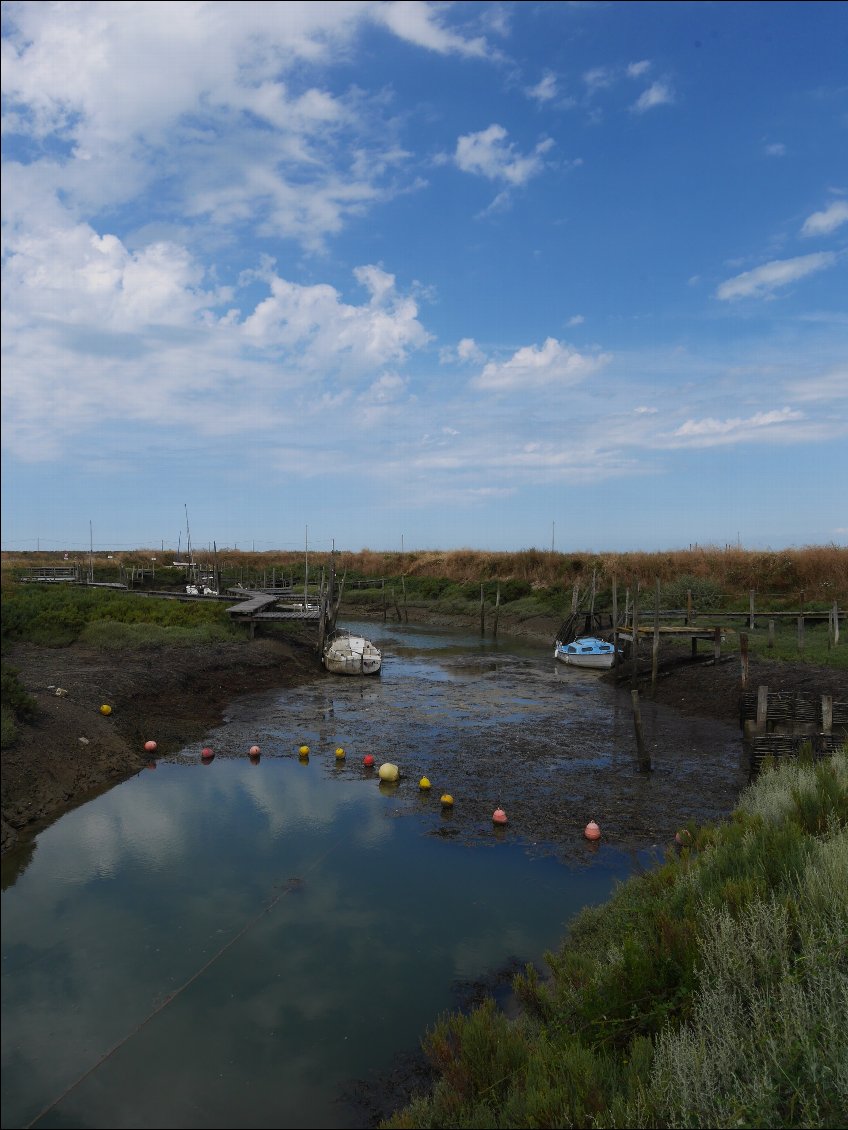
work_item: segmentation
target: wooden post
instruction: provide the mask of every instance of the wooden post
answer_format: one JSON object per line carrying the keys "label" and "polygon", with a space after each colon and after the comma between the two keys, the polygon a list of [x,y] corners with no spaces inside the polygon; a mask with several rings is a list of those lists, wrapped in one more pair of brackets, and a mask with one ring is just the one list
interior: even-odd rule
{"label": "wooden post", "polygon": [[749,593],[749,629],[753,631],[755,627],[755,590],[751,589]]}
{"label": "wooden post", "polygon": [[758,686],[757,704],[756,727],[758,733],[765,733],[767,727],[768,707],[768,686]]}
{"label": "wooden post", "polygon": [[833,702],[832,696],[827,695],[823,695],[821,700],[822,718],[822,732],[829,735],[832,731],[832,724]]}
{"label": "wooden post", "polygon": [[407,597],[405,583],[405,576],[402,576],[403,609],[404,621],[405,623],[409,623],[408,622]]}
{"label": "wooden post", "polygon": [[660,580],[658,575],[655,580],[655,596],[652,651],[652,664],[651,687],[652,696],[655,698],[658,668],[659,640],[659,615],[660,593]]}
{"label": "wooden post", "polygon": [[631,682],[633,687],[637,686],[638,678],[638,599],[639,584],[637,580],[634,588],[632,614],[632,639],[631,660],[632,664],[631,677]]}
{"label": "wooden post", "polygon": [[833,624],[834,646],[837,646],[839,642],[839,627],[838,606],[836,601],[833,602]]}
{"label": "wooden post", "polygon": [[741,683],[742,689],[747,688],[749,671],[749,652],[748,647],[749,641],[747,633],[740,633],[740,640]]}
{"label": "wooden post", "polygon": [[618,611],[617,588],[617,579],[614,573],[612,580],[612,600],[613,622],[613,643],[615,658],[616,663],[618,659]]}
{"label": "wooden post", "polygon": [[648,772],[652,769],[650,753],[646,749],[643,734],[638,690],[632,689],[631,696],[638,761],[638,768],[640,772]]}
{"label": "wooden post", "polygon": [[493,635],[497,639],[498,631],[499,605],[500,605],[500,587],[498,582],[496,593],[496,598],[493,625]]}
{"label": "wooden post", "polygon": [[799,651],[803,651],[805,644],[804,636],[805,632],[805,622],[804,615],[802,614],[798,616],[797,623],[797,645]]}
{"label": "wooden post", "polygon": [[480,633],[482,637],[485,633],[485,618],[484,595],[484,587],[481,582],[480,589]]}
{"label": "wooden post", "polygon": [[773,648],[775,644],[775,622],[773,619],[768,621],[768,640],[767,644],[768,648]]}
{"label": "wooden post", "polygon": [[385,623],[387,619],[387,609],[385,589],[385,579],[383,579],[381,583],[382,595],[382,602],[383,622]]}
{"label": "wooden post", "polygon": [[691,589],[687,589],[687,602],[686,625],[691,626],[693,618],[693,612],[692,593]]}
{"label": "wooden post", "polygon": [[714,627],[714,663],[719,663],[721,652],[721,627]]}

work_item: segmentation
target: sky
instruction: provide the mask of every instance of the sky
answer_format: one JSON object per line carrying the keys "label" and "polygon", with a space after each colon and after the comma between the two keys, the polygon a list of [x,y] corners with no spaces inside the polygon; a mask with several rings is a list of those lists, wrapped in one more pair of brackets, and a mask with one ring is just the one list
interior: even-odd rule
{"label": "sky", "polygon": [[194,546],[282,549],[656,551],[698,544],[772,549],[848,542],[848,3],[455,2],[98,2],[2,3],[3,182],[2,548],[60,550],[184,546],[187,517]]}

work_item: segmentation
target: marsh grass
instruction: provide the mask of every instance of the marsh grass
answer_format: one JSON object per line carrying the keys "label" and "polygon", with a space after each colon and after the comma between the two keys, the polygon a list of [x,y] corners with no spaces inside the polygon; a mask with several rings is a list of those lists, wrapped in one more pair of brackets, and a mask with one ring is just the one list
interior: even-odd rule
{"label": "marsh grass", "polygon": [[607,904],[580,912],[559,952],[546,955],[547,976],[532,967],[516,979],[515,990],[523,1009],[519,1022],[508,1021],[490,1002],[468,1015],[443,1017],[426,1036],[423,1045],[440,1074],[436,1088],[383,1124],[389,1127],[638,1127],[839,1126],[848,1121],[848,773],[848,749],[815,765],[786,763],[763,773],[745,792],[730,822],[694,830],[692,845],[653,870],[620,886]]}

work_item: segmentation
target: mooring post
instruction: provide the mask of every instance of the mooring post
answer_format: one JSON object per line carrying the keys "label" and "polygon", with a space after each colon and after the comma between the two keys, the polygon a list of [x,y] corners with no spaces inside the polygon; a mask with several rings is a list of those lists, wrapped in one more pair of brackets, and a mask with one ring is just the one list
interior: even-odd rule
{"label": "mooring post", "polygon": [[496,593],[496,597],[494,613],[493,628],[493,637],[497,639],[498,631],[499,605],[500,605],[500,587],[498,582]]}
{"label": "mooring post", "polygon": [[768,621],[768,640],[767,644],[768,648],[773,648],[775,644],[775,622],[773,619]]}
{"label": "mooring post", "polygon": [[385,579],[383,579],[381,584],[382,592],[382,600],[383,622],[385,623],[387,620],[387,609],[385,589]]}
{"label": "mooring post", "polygon": [[749,629],[753,631],[755,627],[755,590],[751,589],[749,593]]}
{"label": "mooring post", "polygon": [[484,587],[481,582],[480,589],[480,633],[483,637],[485,633],[485,619],[484,596]]}
{"label": "mooring post", "polygon": [[650,754],[646,749],[642,729],[641,713],[639,702],[639,693],[637,689],[632,689],[631,694],[635,735],[636,739],[639,772],[649,772],[652,768]]}
{"label": "mooring post", "polygon": [[803,614],[798,616],[797,623],[797,646],[799,652],[804,650],[805,642],[804,638],[805,632],[805,619]]}
{"label": "mooring post", "polygon": [[659,640],[659,615],[660,593],[660,580],[658,575],[655,580],[655,594],[654,613],[653,632],[651,690],[652,696],[655,698],[658,668]]}
{"label": "mooring post", "polygon": [[758,687],[757,702],[756,728],[758,733],[765,733],[767,728],[768,708],[768,686],[762,685]]}
{"label": "mooring post", "polygon": [[403,609],[404,618],[404,622],[408,624],[407,596],[406,591],[405,580],[405,576],[402,576]]}
{"label": "mooring post", "polygon": [[617,588],[617,577],[613,573],[612,582],[612,600],[613,622],[613,643],[615,660],[617,663],[618,657],[618,611]]}
{"label": "mooring post", "polygon": [[716,664],[719,662],[721,653],[721,628],[717,626],[714,629],[713,637],[714,651],[714,661]]}
{"label": "mooring post", "polygon": [[693,618],[693,610],[692,593],[691,589],[687,589],[687,602],[686,625],[691,626]]}
{"label": "mooring post", "polygon": [[831,695],[823,695],[821,700],[822,720],[822,732],[829,735],[832,731],[833,699]]}
{"label": "mooring post", "polygon": [[636,687],[638,680],[638,600],[639,584],[637,580],[634,589],[632,611],[632,637],[631,658],[632,662],[631,679],[632,686]]}
{"label": "mooring post", "polygon": [[740,633],[740,651],[741,673],[741,685],[743,689],[747,688],[748,683],[749,665],[749,651],[748,647],[749,641],[747,633]]}
{"label": "mooring post", "polygon": [[839,629],[838,606],[836,601],[834,601],[832,615],[833,613],[833,626],[834,646],[837,646],[839,642]]}

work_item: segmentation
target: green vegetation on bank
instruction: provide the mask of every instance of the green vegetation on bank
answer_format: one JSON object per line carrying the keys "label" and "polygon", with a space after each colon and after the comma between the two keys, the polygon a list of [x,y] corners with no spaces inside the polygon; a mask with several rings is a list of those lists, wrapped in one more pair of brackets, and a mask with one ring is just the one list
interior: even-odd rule
{"label": "green vegetation on bank", "polygon": [[36,713],[36,702],[25,690],[19,682],[17,669],[3,661],[1,668],[0,687],[2,691],[0,714],[2,721],[0,728],[0,748],[6,749],[13,744],[19,733],[19,723],[31,722]]}
{"label": "green vegetation on bank", "polygon": [[835,1127],[848,1122],[848,764],[845,748],[828,761],[790,763],[768,769],[745,791],[729,823],[691,830],[692,844],[654,870],[620,886],[608,904],[580,912],[559,952],[546,955],[550,975],[544,979],[531,967],[515,981],[522,1017],[509,1021],[490,1001],[467,1015],[445,1016],[425,1037],[424,1048],[440,1076],[431,1094],[417,1099],[382,1125],[386,1127]]}

